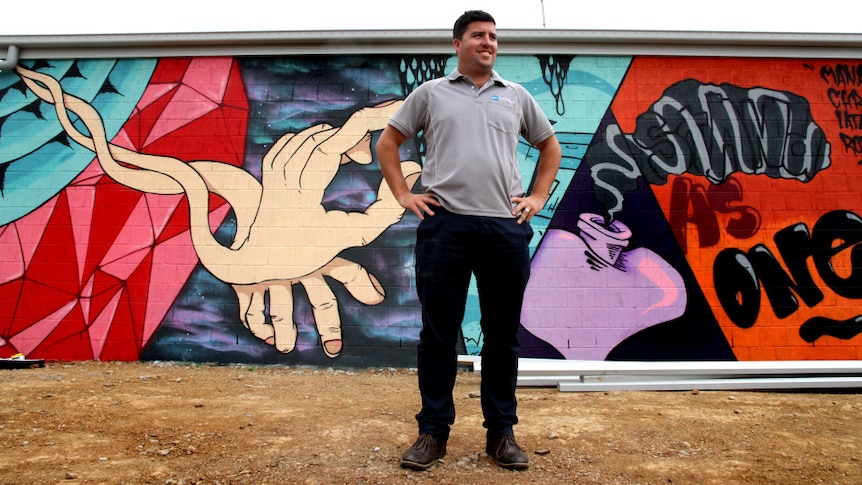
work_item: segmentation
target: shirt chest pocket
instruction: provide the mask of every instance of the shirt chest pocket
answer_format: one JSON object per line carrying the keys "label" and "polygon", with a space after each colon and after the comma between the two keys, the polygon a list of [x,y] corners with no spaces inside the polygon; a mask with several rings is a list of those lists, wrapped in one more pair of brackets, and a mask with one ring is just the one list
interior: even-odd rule
{"label": "shirt chest pocket", "polygon": [[513,106],[500,102],[491,101],[487,105],[487,116],[489,126],[499,131],[510,134],[516,135],[520,133],[520,116]]}

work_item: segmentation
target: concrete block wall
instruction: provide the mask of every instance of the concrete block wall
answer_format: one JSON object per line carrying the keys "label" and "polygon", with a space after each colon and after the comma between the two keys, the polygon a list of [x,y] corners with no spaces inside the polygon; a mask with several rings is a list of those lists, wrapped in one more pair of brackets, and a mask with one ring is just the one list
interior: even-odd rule
{"label": "concrete block wall", "polygon": [[[383,185],[373,146],[390,113],[417,84],[450,71],[455,61],[450,55],[367,55],[28,60],[0,76],[0,355],[63,360],[172,360],[365,367],[413,366],[421,319],[413,281],[414,215],[402,212]],[[521,337],[523,357],[601,360],[770,360],[859,359],[862,355],[862,168],[862,63],[855,59],[589,55],[500,55],[497,68],[501,75],[526,86],[555,124],[565,155],[551,198],[534,220],[533,275],[525,298]],[[481,350],[478,303],[471,291],[463,324],[463,353],[476,354]],[[402,149],[405,175],[413,182],[420,173],[425,148],[420,137]],[[531,181],[537,154],[524,142],[520,151],[522,178]]]}

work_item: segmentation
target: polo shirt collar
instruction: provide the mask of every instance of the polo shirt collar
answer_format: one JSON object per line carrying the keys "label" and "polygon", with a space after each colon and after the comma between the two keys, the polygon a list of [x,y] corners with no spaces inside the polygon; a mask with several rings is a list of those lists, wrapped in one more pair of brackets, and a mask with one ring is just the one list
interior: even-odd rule
{"label": "polo shirt collar", "polygon": [[[457,67],[446,77],[451,81],[455,81],[467,77],[459,71]],[[506,81],[494,70],[492,70],[491,78],[490,80],[494,83],[498,85],[506,85]]]}

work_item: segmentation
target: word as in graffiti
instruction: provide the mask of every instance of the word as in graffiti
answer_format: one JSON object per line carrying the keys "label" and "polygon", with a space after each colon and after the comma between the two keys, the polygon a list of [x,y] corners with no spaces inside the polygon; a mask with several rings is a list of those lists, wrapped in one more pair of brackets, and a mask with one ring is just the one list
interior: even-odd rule
{"label": "word as in graffiti", "polygon": [[[821,280],[836,294],[847,299],[862,299],[862,217],[852,212],[840,210],[827,213],[816,222],[812,231],[803,223],[788,227],[776,233],[774,240],[787,269],[783,268],[770,250],[764,245],[758,244],[746,252],[733,248],[722,250],[715,259],[713,272],[715,288],[720,304],[732,322],[741,328],[751,328],[757,321],[761,306],[761,285],[776,316],[782,320],[799,310],[798,298],[811,309],[824,299],[824,293],[815,283],[808,266],[809,257]],[[817,316],[804,323],[800,329],[800,337],[810,342],[825,335],[849,340],[862,332],[862,318],[858,317],[840,322]],[[844,251],[850,251],[851,268],[843,268],[833,263],[833,259]]]}
{"label": "word as in graffiti", "polygon": [[751,237],[760,229],[761,219],[759,212],[754,207],[738,205],[742,200],[742,186],[736,179],[731,177],[725,183],[717,185],[697,183],[687,178],[678,178],[673,182],[670,206],[669,222],[676,239],[685,254],[688,250],[687,232],[690,225],[696,227],[699,248],[712,247],[719,243],[721,232],[718,214],[733,215],[727,223],[726,233],[737,239],[746,239]]}

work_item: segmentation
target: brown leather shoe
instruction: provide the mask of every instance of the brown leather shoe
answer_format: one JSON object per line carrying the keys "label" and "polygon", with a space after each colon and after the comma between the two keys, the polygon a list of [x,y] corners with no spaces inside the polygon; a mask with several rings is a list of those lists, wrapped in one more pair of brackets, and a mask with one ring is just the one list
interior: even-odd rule
{"label": "brown leather shoe", "polygon": [[437,438],[430,434],[423,433],[419,435],[418,439],[412,446],[403,453],[401,460],[401,467],[422,471],[430,467],[435,461],[444,457],[446,453],[446,441]]}
{"label": "brown leather shoe", "polygon": [[515,440],[514,436],[510,435],[494,440],[489,440],[486,444],[486,451],[489,456],[495,459],[498,465],[504,468],[516,470],[526,470],[529,466],[529,461],[527,455],[518,445]]}

